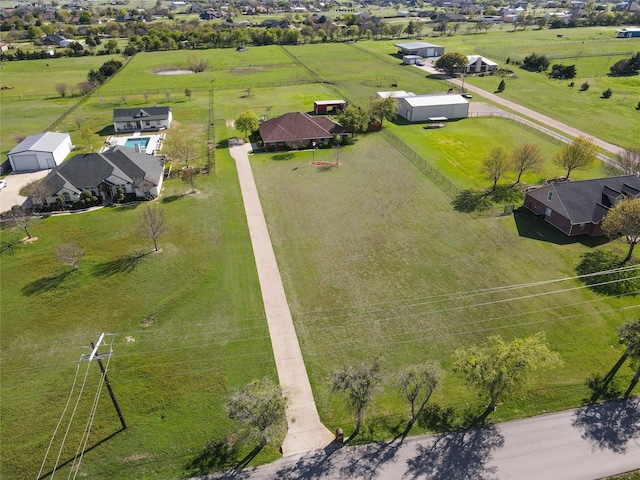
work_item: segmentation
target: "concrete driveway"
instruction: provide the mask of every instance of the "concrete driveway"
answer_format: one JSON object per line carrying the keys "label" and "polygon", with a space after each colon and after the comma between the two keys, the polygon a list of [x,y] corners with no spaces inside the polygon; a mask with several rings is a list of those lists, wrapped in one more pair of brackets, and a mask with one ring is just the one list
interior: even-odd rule
{"label": "concrete driveway", "polygon": [[33,181],[44,177],[48,174],[50,170],[42,170],[40,171],[20,173],[15,172],[7,175],[4,179],[8,185],[0,191],[0,212],[4,212],[11,209],[15,205],[21,205],[26,201],[26,197],[21,196],[19,193],[22,188]]}

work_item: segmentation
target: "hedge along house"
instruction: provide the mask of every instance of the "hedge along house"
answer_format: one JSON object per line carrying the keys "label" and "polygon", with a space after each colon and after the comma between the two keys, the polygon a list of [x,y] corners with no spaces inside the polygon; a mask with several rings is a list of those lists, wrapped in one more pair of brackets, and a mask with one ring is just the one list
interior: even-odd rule
{"label": "hedge along house", "polygon": [[426,42],[408,42],[404,43],[393,44],[398,50],[398,54],[402,56],[409,55],[414,55],[422,57],[438,57],[444,55],[444,47]]}
{"label": "hedge along house", "polygon": [[259,133],[265,149],[274,150],[285,148],[302,148],[325,142],[331,142],[336,135],[343,137],[347,135],[346,130],[338,123],[327,117],[321,116],[313,117],[308,114],[300,112],[292,112],[266,121],[260,124]]}
{"label": "hedge along house", "polygon": [[47,132],[29,136],[21,142],[8,153],[8,158],[13,171],[33,171],[49,169],[53,168],[61,164],[73,148],[69,133]]}
{"label": "hedge along house", "polygon": [[161,107],[130,108],[122,109],[114,109],[113,114],[113,125],[115,133],[142,131],[156,131],[170,128],[172,121],[172,114],[171,107],[159,106]]}
{"label": "hedge along house", "polygon": [[442,120],[452,120],[465,118],[468,116],[469,102],[462,95],[444,94],[418,95],[408,92],[378,92],[378,96],[383,98],[390,97],[396,98],[399,106],[398,113],[400,116],[411,122],[419,122],[428,121],[435,118]]}
{"label": "hedge along house", "polygon": [[[63,197],[66,202],[74,202],[80,199],[83,192],[87,190],[104,201],[108,201],[117,195],[117,191],[120,187],[124,193],[133,193],[138,197],[159,196],[164,176],[164,157],[154,156],[137,152],[133,149],[125,147],[116,146],[102,153],[78,154],[54,169],[42,180],[43,194],[39,201],[45,204],[56,203],[59,197]],[[39,199],[33,199],[36,203]]]}
{"label": "hedge along house", "polygon": [[623,176],[574,181],[556,182],[533,189],[525,194],[524,207],[531,211],[562,232],[569,236],[584,235],[596,236],[602,235],[601,222],[611,208],[623,199],[636,198],[640,197],[640,178],[634,175]]}

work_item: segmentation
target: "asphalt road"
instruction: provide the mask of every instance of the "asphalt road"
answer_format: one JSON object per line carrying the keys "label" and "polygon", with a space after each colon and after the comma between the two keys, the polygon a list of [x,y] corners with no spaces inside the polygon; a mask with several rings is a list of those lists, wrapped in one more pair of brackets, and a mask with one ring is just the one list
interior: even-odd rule
{"label": "asphalt road", "polygon": [[300,456],[290,456],[268,465],[251,469],[235,470],[216,475],[209,475],[200,479],[272,479],[303,480],[320,479],[415,480],[419,479],[442,480],[594,480],[640,468],[640,398],[627,401],[614,402],[473,429],[435,436],[413,437],[408,440],[354,447],[331,448]]}

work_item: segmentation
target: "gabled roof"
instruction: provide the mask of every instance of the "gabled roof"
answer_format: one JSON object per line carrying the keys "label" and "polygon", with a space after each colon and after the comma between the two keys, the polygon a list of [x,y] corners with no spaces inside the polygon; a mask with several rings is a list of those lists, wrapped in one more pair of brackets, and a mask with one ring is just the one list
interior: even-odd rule
{"label": "gabled roof", "polygon": [[499,64],[479,55],[469,55],[467,56],[469,63],[469,64],[473,64],[477,62],[479,58],[483,64],[484,63],[490,66],[496,66]]}
{"label": "gabled roof", "polygon": [[113,122],[123,122],[143,119],[144,120],[167,120],[172,107],[160,106],[158,107],[132,108],[118,109],[114,109],[113,116]]}
{"label": "gabled roof", "polygon": [[70,137],[68,133],[48,132],[44,132],[27,137],[18,145],[11,150],[8,154],[10,155],[29,151],[46,152],[52,152],[63,143],[70,142]]}
{"label": "gabled roof", "polygon": [[616,200],[625,197],[636,197],[640,192],[640,179],[635,175],[624,175],[626,176],[608,177],[588,180],[559,182],[544,186],[526,193],[537,200],[546,204],[549,192],[553,191],[553,195],[559,202],[560,207],[554,209],[570,220],[572,224],[589,223],[598,224],[615,204]]}
{"label": "gabled roof", "polygon": [[394,44],[395,47],[407,50],[413,50],[423,48],[442,48],[441,46],[429,43],[423,42],[407,42],[403,43]]}
{"label": "gabled roof", "polygon": [[450,94],[432,94],[428,95],[418,95],[401,97],[406,103],[412,107],[419,107],[436,106],[460,104],[468,104],[468,101],[460,95]]}
{"label": "gabled roof", "polygon": [[72,191],[79,192],[88,188],[95,188],[112,175],[116,176],[131,184],[135,183],[143,179],[157,185],[163,174],[164,168],[164,162],[163,158],[140,153],[130,148],[120,146],[116,146],[102,153],[78,154],[52,170],[43,181],[47,195],[54,195],[64,187]]}
{"label": "gabled roof", "polygon": [[328,138],[346,133],[345,129],[340,125],[329,118],[323,116],[313,117],[305,113],[299,112],[292,112],[266,121],[261,124],[259,128],[260,135],[264,143],[273,143]]}

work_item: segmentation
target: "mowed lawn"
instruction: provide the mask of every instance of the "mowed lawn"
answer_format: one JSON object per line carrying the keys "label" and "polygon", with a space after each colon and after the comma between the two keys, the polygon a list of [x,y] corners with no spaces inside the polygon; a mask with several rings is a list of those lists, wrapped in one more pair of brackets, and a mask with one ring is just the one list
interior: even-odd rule
{"label": "mowed lawn", "polygon": [[[84,455],[80,475],[103,479],[180,478],[201,472],[212,460],[201,452],[208,442],[235,432],[237,427],[227,417],[223,404],[235,387],[265,376],[277,379],[235,170],[227,154],[218,156],[218,176],[199,176],[196,183],[201,195],[182,196],[188,186],[177,178],[167,181],[163,200],[156,203],[164,212],[169,231],[158,241],[162,252],[139,256],[152,250],[152,243],[137,235],[137,216],[143,206],[107,208],[90,213],[53,217],[35,221],[30,231],[38,240],[28,244],[13,243],[24,235],[12,230],[2,229],[1,375],[2,432],[1,461],[3,478],[35,478],[76,376],[76,362],[102,331],[113,335],[113,355],[109,365],[109,378],[129,428],[112,436],[121,426],[107,393],[104,389],[87,447],[98,445]],[[60,458],[61,464],[75,456],[100,374],[94,361],[74,421]],[[74,241],[88,250],[77,272],[56,262],[55,251],[58,244]],[[43,474],[53,468],[75,396],[45,464]],[[264,449],[257,461],[268,461],[277,457],[277,445]],[[81,363],[75,393],[82,385],[87,363]],[[59,473],[66,476],[70,465],[65,465]]]}
{"label": "mowed lawn", "polygon": [[[477,404],[476,394],[451,371],[451,356],[456,348],[482,342],[489,335],[500,334],[509,339],[545,331],[551,347],[562,355],[565,365],[535,381],[531,393],[517,400],[507,400],[492,417],[497,420],[575,406],[590,394],[584,382],[593,373],[605,374],[623,352],[617,344],[614,326],[637,314],[634,299],[603,298],[579,287],[575,280],[493,294],[470,293],[485,289],[574,276],[579,256],[595,246],[566,240],[547,225],[521,213],[503,218],[477,219],[453,211],[448,197],[378,136],[368,136],[340,153],[340,168],[310,167],[311,153],[295,153],[291,158],[270,154],[255,154],[251,160],[319,410],[329,428],[340,426],[349,431],[354,418],[330,392],[330,372],[339,367],[383,356],[385,373],[392,377],[404,366],[428,360],[440,360],[448,374],[434,401],[458,409]],[[387,438],[408,414],[408,405],[389,384],[373,404],[363,439]],[[331,160],[336,153],[318,150],[316,160]],[[631,371],[623,367],[619,375],[627,382]],[[624,249],[623,245],[613,244],[604,248]]]}

